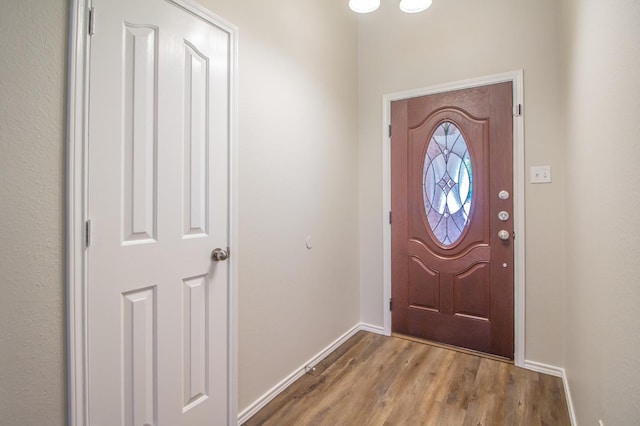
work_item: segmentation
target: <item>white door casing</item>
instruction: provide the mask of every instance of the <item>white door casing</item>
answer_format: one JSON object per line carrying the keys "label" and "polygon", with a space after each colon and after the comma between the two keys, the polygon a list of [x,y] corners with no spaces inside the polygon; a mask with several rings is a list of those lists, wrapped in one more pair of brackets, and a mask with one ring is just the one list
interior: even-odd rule
{"label": "white door casing", "polygon": [[[146,0],[93,0],[95,32],[89,39],[82,35],[89,5],[76,2],[73,17],[72,59],[70,93],[69,223],[70,395],[70,423],[78,425],[234,424],[236,420],[235,369],[236,334],[235,317],[235,256],[224,262],[212,262],[209,255],[215,247],[235,247],[234,139],[235,30],[197,5],[182,1]],[[90,245],[78,237],[86,219],[90,221]]]}

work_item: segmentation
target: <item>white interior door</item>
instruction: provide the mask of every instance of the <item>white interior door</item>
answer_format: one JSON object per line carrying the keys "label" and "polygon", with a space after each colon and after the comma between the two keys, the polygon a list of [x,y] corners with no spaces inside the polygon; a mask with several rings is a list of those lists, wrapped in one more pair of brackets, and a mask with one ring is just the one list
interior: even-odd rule
{"label": "white interior door", "polygon": [[163,0],[95,0],[95,32],[91,39],[89,101],[88,184],[88,217],[91,222],[91,240],[87,252],[87,278],[88,402],[89,424],[95,426],[132,425],[220,425],[232,422],[228,417],[229,272],[227,261],[211,262],[212,249],[229,247],[229,102],[230,34],[176,4]]}

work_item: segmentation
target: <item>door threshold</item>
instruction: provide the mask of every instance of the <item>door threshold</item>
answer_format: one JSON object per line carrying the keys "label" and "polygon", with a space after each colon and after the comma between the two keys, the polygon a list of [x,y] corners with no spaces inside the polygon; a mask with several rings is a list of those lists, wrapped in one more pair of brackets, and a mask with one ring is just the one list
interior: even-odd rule
{"label": "door threshold", "polygon": [[392,332],[390,336],[402,339],[439,348],[451,350],[492,360],[514,365],[514,361],[511,359],[470,349],[441,343],[416,337],[411,336],[398,333]]}

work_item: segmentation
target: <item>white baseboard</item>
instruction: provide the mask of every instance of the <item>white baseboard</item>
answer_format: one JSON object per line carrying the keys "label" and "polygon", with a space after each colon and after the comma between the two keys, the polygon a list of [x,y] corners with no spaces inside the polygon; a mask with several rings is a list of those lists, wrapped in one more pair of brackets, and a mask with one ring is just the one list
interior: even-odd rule
{"label": "white baseboard", "polygon": [[572,400],[569,383],[564,369],[560,369],[562,370],[562,377],[567,403],[569,414],[570,419],[572,426],[576,426],[578,425],[573,405]]}
{"label": "white baseboard", "polygon": [[254,415],[262,408],[282,392],[295,381],[305,374],[308,368],[313,368],[320,362],[334,351],[351,337],[359,331],[363,330],[379,334],[384,334],[384,328],[362,323],[359,323],[353,327],[310,359],[297,369],[238,414],[238,426],[245,422]]}
{"label": "white baseboard", "polygon": [[564,368],[549,365],[532,361],[525,360],[524,368],[541,373],[559,377],[562,379],[570,420],[572,426],[577,426],[577,422],[571,396],[570,388],[566,374],[566,372]]}
{"label": "white baseboard", "polygon": [[386,335],[385,332],[384,327],[371,325],[369,324],[364,323],[360,323],[358,326],[358,330],[367,331],[373,333],[382,335]]}
{"label": "white baseboard", "polygon": [[549,365],[533,361],[525,360],[524,364],[524,368],[533,371],[557,377],[563,377],[564,369],[559,367]]}

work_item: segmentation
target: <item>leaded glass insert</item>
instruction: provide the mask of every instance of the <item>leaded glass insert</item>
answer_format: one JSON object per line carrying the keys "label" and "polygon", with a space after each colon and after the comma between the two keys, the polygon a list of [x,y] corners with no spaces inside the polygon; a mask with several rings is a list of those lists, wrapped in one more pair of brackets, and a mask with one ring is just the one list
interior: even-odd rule
{"label": "leaded glass insert", "polygon": [[433,134],[428,145],[423,168],[423,194],[426,217],[431,230],[439,242],[446,246],[454,244],[460,237],[469,222],[472,198],[472,167],[468,147],[461,132],[453,122],[445,121],[439,125]]}

